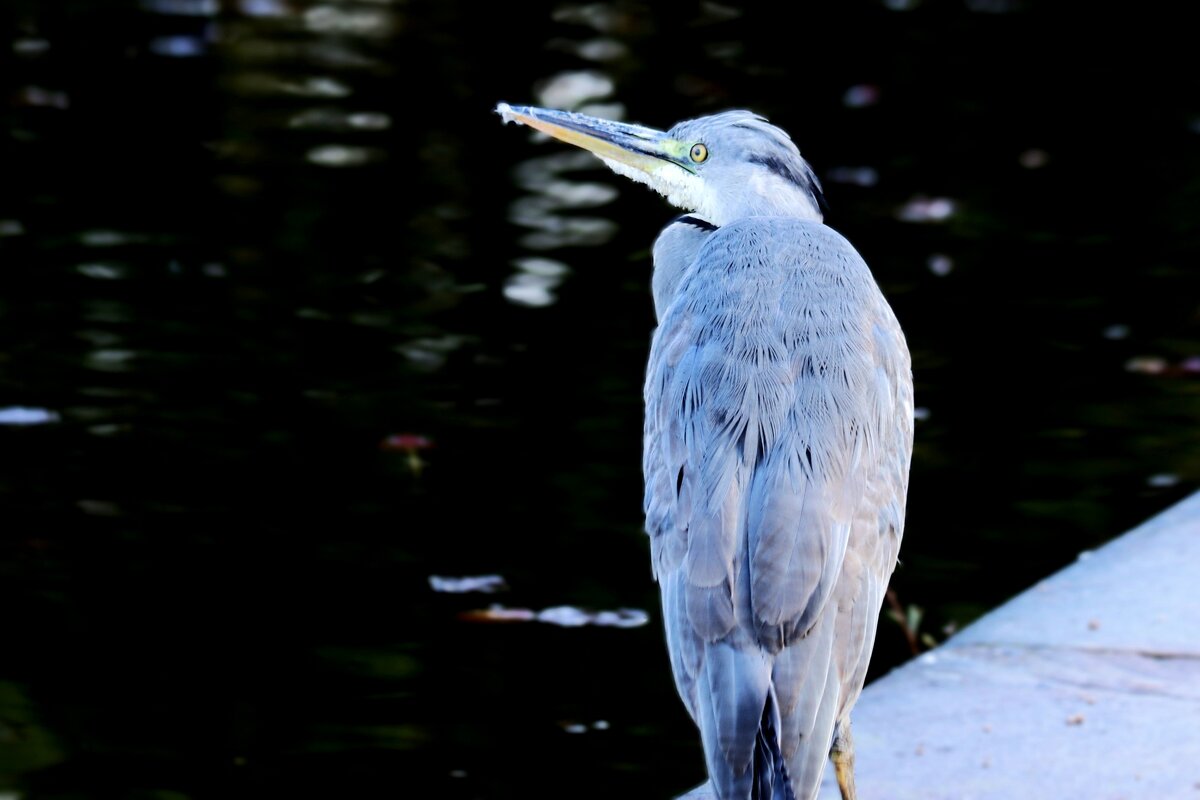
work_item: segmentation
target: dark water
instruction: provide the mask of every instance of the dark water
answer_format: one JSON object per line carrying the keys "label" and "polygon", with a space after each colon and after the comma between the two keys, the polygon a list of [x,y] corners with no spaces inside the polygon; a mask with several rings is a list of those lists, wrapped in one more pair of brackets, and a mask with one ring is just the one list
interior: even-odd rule
{"label": "dark water", "polygon": [[[11,0],[0,8],[0,503],[0,798],[456,797],[664,797],[702,779],[697,741],[671,687],[640,522],[640,384],[651,324],[648,246],[672,210],[562,146],[537,143],[489,113],[496,101],[574,104],[590,99],[652,126],[726,107],[753,107],[790,131],[826,182],[834,225],[858,245],[894,304],[914,350],[919,420],[907,536],[894,585],[901,603],[926,609],[921,631],[937,638],[1194,489],[1200,479],[1200,79],[1188,25],[1145,4],[1107,13],[1092,6],[991,0],[770,6],[242,0],[148,0],[144,3]],[[501,575],[506,590],[492,594],[434,591],[429,578]],[[874,674],[910,656],[899,626],[883,625]],[[499,602],[518,620],[477,613]],[[551,607],[550,622],[522,619]]]}

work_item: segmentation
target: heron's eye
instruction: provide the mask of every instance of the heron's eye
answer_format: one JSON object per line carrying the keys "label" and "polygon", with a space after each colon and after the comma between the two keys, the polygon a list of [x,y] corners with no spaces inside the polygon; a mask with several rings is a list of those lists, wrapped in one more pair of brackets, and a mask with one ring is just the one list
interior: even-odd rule
{"label": "heron's eye", "polygon": [[695,143],[690,150],[690,157],[693,162],[698,163],[704,162],[708,156],[708,151],[706,146],[701,143]]}

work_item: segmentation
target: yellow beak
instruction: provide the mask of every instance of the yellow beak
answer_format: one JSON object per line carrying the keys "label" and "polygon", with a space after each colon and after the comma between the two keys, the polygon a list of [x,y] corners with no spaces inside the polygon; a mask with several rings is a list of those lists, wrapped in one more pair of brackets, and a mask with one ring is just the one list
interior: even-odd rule
{"label": "yellow beak", "polygon": [[605,120],[576,113],[532,107],[516,106],[501,103],[495,108],[505,122],[515,122],[529,126],[560,140],[587,150],[606,160],[616,161],[650,175],[664,168],[666,164],[672,164],[694,174],[695,171],[687,157],[689,145],[671,138],[664,132],[642,126]]}

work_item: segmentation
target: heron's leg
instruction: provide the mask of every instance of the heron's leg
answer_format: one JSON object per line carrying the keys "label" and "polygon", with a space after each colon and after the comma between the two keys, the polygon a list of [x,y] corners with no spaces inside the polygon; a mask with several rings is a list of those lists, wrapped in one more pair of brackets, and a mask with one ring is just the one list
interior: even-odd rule
{"label": "heron's leg", "polygon": [[857,800],[854,778],[854,751],[849,716],[838,722],[830,757],[834,765],[842,800]]}

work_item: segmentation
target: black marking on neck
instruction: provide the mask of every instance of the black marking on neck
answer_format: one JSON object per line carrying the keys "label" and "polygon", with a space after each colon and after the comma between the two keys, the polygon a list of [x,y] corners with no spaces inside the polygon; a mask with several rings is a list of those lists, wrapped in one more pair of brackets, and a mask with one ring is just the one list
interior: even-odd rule
{"label": "black marking on neck", "polygon": [[813,198],[820,212],[824,213],[828,212],[828,206],[819,183],[815,176],[807,169],[798,169],[795,165],[774,156],[755,156],[748,157],[750,162],[764,167],[769,171],[806,192]]}
{"label": "black marking on neck", "polygon": [[718,226],[700,218],[687,214],[675,218],[671,223],[683,223],[697,228],[706,232],[710,232],[718,230]]}

